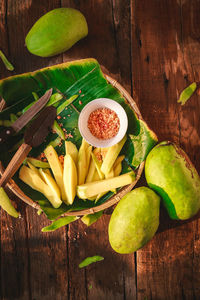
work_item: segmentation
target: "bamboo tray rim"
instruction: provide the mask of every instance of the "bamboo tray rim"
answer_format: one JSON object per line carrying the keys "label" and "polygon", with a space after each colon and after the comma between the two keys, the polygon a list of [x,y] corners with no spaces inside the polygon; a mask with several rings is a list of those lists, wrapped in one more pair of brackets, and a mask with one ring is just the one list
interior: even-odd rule
{"label": "bamboo tray rim", "polygon": [[[136,170],[136,178],[134,182],[120,189],[117,194],[111,196],[108,200],[103,203],[99,205],[94,207],[81,210],[73,211],[68,211],[60,216],[81,216],[94,213],[99,211],[104,210],[118,203],[120,199],[130,191],[131,191],[138,181],[143,171],[145,162],[143,161],[140,165]],[[143,120],[142,116],[135,102],[131,96],[123,86],[110,76],[104,73],[103,73],[106,80],[114,87],[119,91],[131,107],[136,114],[139,120]],[[35,209],[40,210],[40,205],[25,194],[14,181],[13,179],[10,179],[6,186],[9,190],[24,202]],[[0,176],[4,171],[4,169],[1,160],[0,163]],[[4,107],[4,99],[0,103],[0,112]]]}

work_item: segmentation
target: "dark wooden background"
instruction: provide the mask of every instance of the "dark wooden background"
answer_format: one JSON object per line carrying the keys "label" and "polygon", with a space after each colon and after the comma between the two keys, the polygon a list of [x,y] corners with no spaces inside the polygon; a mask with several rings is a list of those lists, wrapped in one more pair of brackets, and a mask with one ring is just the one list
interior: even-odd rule
{"label": "dark wooden background", "polygon": [[[200,172],[199,152],[200,148],[200,96],[194,95],[184,107],[177,103],[177,98],[181,90],[193,81],[199,81],[200,71],[200,0],[192,0],[73,0],[0,0],[0,48],[4,51],[15,66],[14,74],[30,71],[50,65],[80,58],[94,57],[132,94],[138,105],[144,118],[152,129],[156,132],[160,140],[168,139],[176,142],[184,148]],[[169,300],[190,299],[200,299],[200,222],[198,218],[188,222],[175,222],[170,220],[165,212],[161,212],[159,231],[150,243],[133,255],[120,255],[114,252],[109,245],[107,231],[110,215],[105,215],[95,224],[88,228],[78,221],[53,233],[42,233],[41,228],[49,223],[44,216],[38,216],[35,210],[18,201],[18,207],[22,214],[22,219],[14,220],[1,210],[0,287],[1,299],[33,299],[37,300],[62,299],[78,300],[82,299],[95,300],[165,299]],[[64,54],[51,58],[44,59],[31,55],[24,46],[25,37],[29,29],[38,18],[50,10],[61,6],[78,8],[85,15],[89,28],[89,35]],[[83,269],[78,269],[78,265],[85,257],[98,254],[104,256],[105,260]],[[3,78],[12,74],[0,63],[0,77]]]}

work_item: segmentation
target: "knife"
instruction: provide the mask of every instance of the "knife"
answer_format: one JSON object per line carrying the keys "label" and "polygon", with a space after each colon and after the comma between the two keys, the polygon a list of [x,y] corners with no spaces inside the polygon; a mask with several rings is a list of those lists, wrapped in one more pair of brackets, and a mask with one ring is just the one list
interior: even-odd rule
{"label": "knife", "polygon": [[9,180],[16,172],[33,147],[37,147],[38,146],[43,142],[51,128],[54,121],[57,115],[57,113],[56,108],[52,106],[47,106],[49,107],[44,108],[39,115],[31,124],[26,130],[24,136],[24,142],[20,147],[13,157],[2,175],[0,179],[0,187],[6,185],[6,184]]}
{"label": "knife", "polygon": [[52,89],[50,89],[33,105],[20,117],[12,124],[12,126],[6,128],[0,132],[0,145],[2,145],[4,143],[12,136],[16,133],[20,131],[40,110],[45,106],[52,94]]}

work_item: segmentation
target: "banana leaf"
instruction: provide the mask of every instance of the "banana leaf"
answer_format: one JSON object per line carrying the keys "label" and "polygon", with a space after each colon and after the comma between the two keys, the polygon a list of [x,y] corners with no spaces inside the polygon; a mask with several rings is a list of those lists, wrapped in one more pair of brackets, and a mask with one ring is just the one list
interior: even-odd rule
{"label": "banana leaf", "polygon": [[[66,138],[74,143],[79,149],[82,139],[78,127],[78,121],[79,113],[88,102],[98,98],[110,98],[122,105],[126,112],[128,117],[128,129],[127,133],[128,139],[122,150],[126,157],[126,164],[123,162],[123,173],[128,170],[127,165],[133,168],[137,168],[157,141],[155,134],[150,130],[144,121],[139,120],[137,116],[119,91],[109,83],[105,78],[98,63],[95,59],[85,59],[81,60],[69,62],[46,68],[29,73],[13,76],[0,81],[0,95],[6,101],[7,107],[3,112],[0,112],[0,120],[8,120],[11,113],[18,114],[22,112],[25,107],[35,100],[32,93],[36,93],[40,96],[48,89],[52,87],[54,92],[59,92],[64,96],[56,105],[59,116],[58,122],[65,130]],[[69,206],[64,204],[58,209],[53,208],[47,199],[41,194],[33,190],[21,182],[16,173],[14,180],[29,197],[38,202],[49,219],[53,220],[65,212],[78,210],[96,206],[106,201],[113,193],[109,192],[96,203],[88,200],[84,201],[76,198],[73,204]],[[45,149],[48,144],[53,142],[58,136],[54,133],[50,133],[45,140],[39,147],[32,149],[30,156],[37,157]],[[0,159],[5,167],[14,153],[6,151],[0,152]],[[59,155],[64,154],[64,143],[55,148]],[[69,102],[69,105],[63,109],[64,104]],[[71,103],[66,99],[76,99]],[[74,96],[79,94],[78,98]]]}

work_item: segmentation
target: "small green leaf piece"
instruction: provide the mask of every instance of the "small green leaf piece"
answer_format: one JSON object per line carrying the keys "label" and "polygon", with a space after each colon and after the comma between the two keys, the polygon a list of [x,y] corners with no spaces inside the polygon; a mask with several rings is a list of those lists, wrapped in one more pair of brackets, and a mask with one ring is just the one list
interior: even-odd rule
{"label": "small green leaf piece", "polygon": [[76,220],[80,218],[79,217],[71,216],[65,216],[67,217],[63,217],[52,222],[51,225],[44,227],[43,227],[41,231],[44,232],[48,232],[55,231],[57,229],[67,225]]}
{"label": "small green leaf piece", "polygon": [[89,226],[96,222],[102,215],[103,213],[103,211],[98,211],[100,212],[97,212],[93,214],[84,215],[81,219],[81,220],[85,225]]}
{"label": "small green leaf piece", "polygon": [[2,51],[0,49],[0,57],[2,60],[7,70],[12,71],[14,70],[14,67],[13,66],[8,60]]}
{"label": "small green leaf piece", "polygon": [[63,103],[59,106],[58,105],[57,111],[57,115],[58,115],[69,105],[76,99],[78,99],[76,98],[80,95],[74,95],[68,99]]}
{"label": "small green leaf piece", "polygon": [[38,94],[36,92],[32,92],[32,94],[34,98],[34,99],[36,102],[39,98]]}
{"label": "small green leaf piece", "polygon": [[59,93],[54,93],[50,98],[47,104],[47,106],[53,105],[62,99],[63,99],[63,96]]}
{"label": "small green leaf piece", "polygon": [[54,148],[57,147],[62,141],[61,137],[59,135],[57,138],[51,141],[48,145],[49,147],[50,145]]}
{"label": "small green leaf piece", "polygon": [[79,268],[82,268],[87,266],[93,263],[104,260],[104,257],[96,255],[94,256],[85,258],[79,265]]}
{"label": "small green leaf piece", "polygon": [[177,102],[180,103],[182,104],[180,105],[184,105],[187,101],[192,96],[195,91],[197,87],[197,86],[196,82],[194,82],[191,84],[182,91],[179,98]]}
{"label": "small green leaf piece", "polygon": [[65,140],[65,134],[63,130],[56,120],[54,120],[54,122],[52,126],[52,130],[56,132],[58,135],[59,137],[60,135],[61,139]]}

